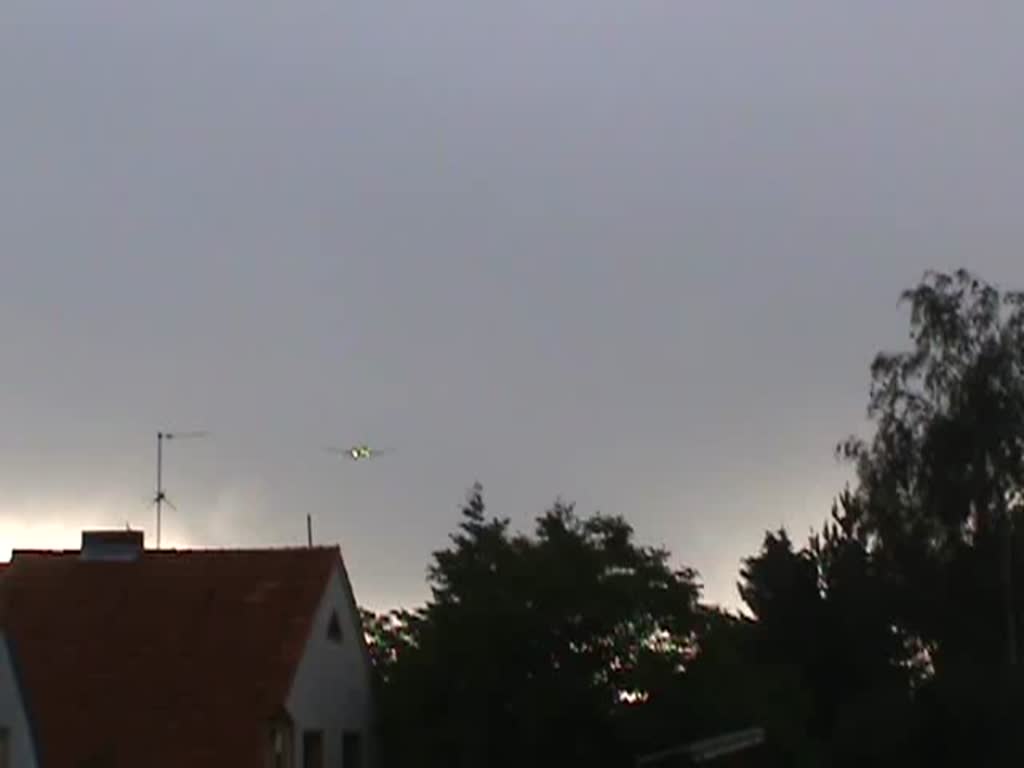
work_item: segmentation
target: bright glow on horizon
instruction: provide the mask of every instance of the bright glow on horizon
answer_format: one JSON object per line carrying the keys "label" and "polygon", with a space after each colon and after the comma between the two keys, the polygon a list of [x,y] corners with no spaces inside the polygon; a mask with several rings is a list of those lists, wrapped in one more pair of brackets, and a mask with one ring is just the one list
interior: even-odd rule
{"label": "bright glow on horizon", "polygon": [[47,523],[35,525],[27,525],[11,520],[0,518],[0,562],[10,561],[13,549],[67,549],[77,545],[80,540],[80,531],[74,531],[69,527],[59,523]]}
{"label": "bright glow on horizon", "polygon": [[118,500],[100,500],[84,503],[66,503],[48,499],[44,500],[25,500],[12,503],[0,501],[0,562],[9,561],[13,550],[74,550],[80,547],[82,531],[88,529],[124,529],[129,522],[133,530],[143,530],[147,535],[147,543],[150,538],[148,528],[137,523],[147,514],[144,504],[132,514],[125,514],[126,504]]}
{"label": "bright glow on horizon", "polygon": [[[13,550],[40,549],[50,550],[77,549],[80,545],[82,529],[92,527],[110,527],[90,525],[84,521],[94,518],[86,514],[69,514],[62,520],[56,516],[38,512],[29,513],[21,512],[12,513],[5,509],[0,514],[0,562],[9,561]],[[69,519],[82,520],[82,524],[75,524]]]}
{"label": "bright glow on horizon", "polygon": [[[155,514],[152,506],[141,496],[137,498],[109,495],[84,500],[64,501],[58,498],[38,498],[0,499],[0,562],[8,562],[13,550],[76,550],[80,547],[82,531],[92,529],[123,530],[127,527],[144,533],[147,548],[155,546]],[[214,547],[279,546],[304,543],[305,526],[296,526],[295,540],[281,541],[267,538],[261,528],[252,526],[252,521],[266,518],[267,512],[260,487],[233,485],[218,489],[210,504],[181,506],[180,511],[164,507],[162,546],[166,549],[182,549]]]}

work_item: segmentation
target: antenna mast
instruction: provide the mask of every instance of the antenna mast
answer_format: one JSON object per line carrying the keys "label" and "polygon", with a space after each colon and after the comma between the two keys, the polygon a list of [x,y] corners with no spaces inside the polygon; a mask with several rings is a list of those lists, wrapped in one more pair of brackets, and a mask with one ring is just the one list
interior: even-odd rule
{"label": "antenna mast", "polygon": [[164,432],[157,432],[157,463],[156,486],[156,493],[154,501],[156,508],[156,549],[161,549],[161,536],[162,506],[165,496],[162,485],[162,452],[164,436]]}
{"label": "antenna mast", "polygon": [[156,479],[156,492],[154,498],[154,502],[156,509],[156,549],[161,549],[162,519],[162,507],[165,502],[170,506],[174,508],[168,499],[163,488],[162,474],[163,454],[163,444],[165,440],[180,439],[193,439],[206,437],[208,433],[204,431],[171,433],[171,432],[157,432],[157,456]]}

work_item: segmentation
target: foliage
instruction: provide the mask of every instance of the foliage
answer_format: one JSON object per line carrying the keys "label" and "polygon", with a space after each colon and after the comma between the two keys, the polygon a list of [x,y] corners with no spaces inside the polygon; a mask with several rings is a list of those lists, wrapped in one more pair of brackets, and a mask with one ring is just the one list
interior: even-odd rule
{"label": "foliage", "polygon": [[1024,674],[1018,665],[1024,597],[1024,537],[1017,522],[1024,502],[1024,293],[1003,293],[962,271],[952,274],[931,273],[902,297],[910,308],[910,348],[879,354],[872,365],[868,409],[875,430],[869,439],[848,438],[838,451],[856,470],[855,484],[841,492],[824,527],[799,545],[783,530],[766,533],[760,551],[743,560],[738,587],[745,615],[702,604],[695,572],[670,566],[667,551],[639,545],[624,518],[580,515],[560,501],[538,519],[532,535],[513,533],[507,519],[488,517],[479,485],[469,494],[458,529],[429,566],[430,601],[416,611],[364,617],[379,678],[385,764],[398,766],[627,765],[639,753],[759,724],[769,735],[758,764],[786,766],[922,765],[948,762],[997,766],[1024,760],[1024,731],[1017,726],[1024,710]]}
{"label": "foliage", "polygon": [[681,669],[693,653],[699,590],[693,571],[671,569],[666,551],[635,544],[631,527],[621,518],[597,515],[582,519],[570,505],[559,502],[538,519],[533,536],[510,533],[508,519],[487,518],[479,486],[470,494],[449,547],[436,553],[428,574],[433,598],[416,613],[371,620],[371,644],[382,663],[386,680],[382,712],[389,762],[417,765],[612,764],[625,748],[615,730],[616,718],[651,694],[651,688]]}
{"label": "foliage", "polygon": [[873,365],[869,412],[877,427],[871,442],[850,438],[841,447],[842,454],[855,462],[859,487],[847,496],[843,511],[850,532],[869,543],[889,575],[900,626],[920,641],[936,644],[940,656],[968,657],[978,660],[1002,656],[1012,663],[1017,657],[1019,605],[1011,586],[1020,576],[1010,564],[1021,543],[1014,526],[1024,485],[1024,294],[1003,293],[961,270],[953,275],[931,274],[917,287],[903,294],[911,309],[911,349],[878,355]]}

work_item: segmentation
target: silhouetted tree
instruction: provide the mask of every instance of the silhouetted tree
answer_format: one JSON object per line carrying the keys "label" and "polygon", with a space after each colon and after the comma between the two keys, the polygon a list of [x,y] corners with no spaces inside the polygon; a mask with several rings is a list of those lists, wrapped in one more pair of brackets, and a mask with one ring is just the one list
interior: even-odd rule
{"label": "silhouetted tree", "polygon": [[849,533],[867,543],[888,573],[899,625],[916,644],[930,648],[933,663],[940,666],[947,659],[986,664],[999,657],[1015,667],[1019,653],[1020,590],[1013,587],[1021,576],[1020,539],[1015,522],[1021,507],[1024,484],[1024,294],[1002,293],[962,270],[953,275],[932,274],[903,297],[911,306],[911,348],[904,352],[879,354],[873,365],[869,413],[877,428],[870,442],[851,438],[840,447],[843,454],[856,462],[858,485],[845,499],[841,512]]}
{"label": "silhouetted tree", "polygon": [[617,720],[651,696],[651,688],[669,679],[692,656],[697,625],[699,588],[693,571],[672,569],[665,551],[635,544],[631,527],[621,518],[599,515],[583,518],[561,501],[538,519],[533,537],[510,533],[508,519],[487,518],[479,486],[470,495],[449,547],[436,553],[428,574],[433,596],[423,609],[371,625],[386,680],[382,697],[383,747],[388,764],[455,766],[554,765],[623,765],[632,757]]}
{"label": "silhouetted tree", "polygon": [[806,546],[796,550],[785,531],[767,533],[760,554],[746,559],[741,570],[740,593],[752,615],[750,654],[761,675],[772,669],[777,677],[790,681],[785,721],[775,717],[775,740],[783,739],[782,747],[798,762],[818,765],[905,764],[911,728],[910,689],[912,670],[902,639],[892,627],[884,591],[867,549],[835,524],[827,524],[822,535],[813,535]]}
{"label": "silhouetted tree", "polygon": [[901,352],[880,354],[873,363],[869,413],[876,430],[869,441],[851,438],[840,446],[841,454],[856,463],[857,483],[837,505],[834,545],[851,548],[862,563],[853,570],[871,574],[866,583],[856,578],[836,616],[847,622],[862,606],[886,618],[871,636],[878,656],[897,637],[904,654],[891,647],[885,654],[906,670],[915,705],[916,755],[932,761],[1001,765],[1022,757],[1016,725],[1022,703],[1019,655],[1021,609],[1022,539],[1017,523],[1024,484],[1024,295],[1002,292],[962,270],[954,274],[932,273],[902,297],[911,307],[911,347]]}
{"label": "silhouetted tree", "polygon": [[785,531],[767,532],[760,551],[742,561],[739,588],[747,616],[700,604],[696,573],[671,568],[666,551],[638,545],[625,519],[600,515],[582,517],[561,501],[539,518],[531,536],[513,533],[507,519],[488,517],[479,486],[471,492],[449,546],[435,553],[429,571],[431,598],[421,609],[365,618],[380,682],[384,757],[389,765],[471,768],[522,765],[624,766],[635,753],[757,724],[768,729],[772,764],[792,766],[918,765],[949,763],[998,766],[1024,758],[1018,723],[1024,708],[1024,681],[1018,668],[1024,601],[1024,534],[1016,523],[1024,500],[1024,293],[1003,293],[963,271],[951,275],[934,273],[903,295],[911,310],[909,350],[878,355],[872,366],[868,413],[875,430],[868,440],[849,438],[838,451],[856,467],[856,482],[840,495],[823,529],[798,546]]}

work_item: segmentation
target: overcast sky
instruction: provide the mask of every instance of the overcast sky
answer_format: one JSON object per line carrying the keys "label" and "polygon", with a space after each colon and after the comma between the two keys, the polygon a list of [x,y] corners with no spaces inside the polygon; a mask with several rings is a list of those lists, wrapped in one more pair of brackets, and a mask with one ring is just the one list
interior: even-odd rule
{"label": "overcast sky", "polygon": [[[131,524],[151,534],[156,430],[208,428],[213,437],[167,448],[165,544],[181,546],[285,545],[304,542],[306,512],[314,515],[317,540],[342,544],[360,601],[378,608],[421,600],[430,552],[445,543],[467,486],[481,480],[492,510],[524,528],[558,496],[631,520],[643,542],[667,545],[678,563],[699,568],[711,599],[734,602],[738,559],[755,551],[766,528],[787,524],[800,538],[822,521],[846,474],[831,458],[836,440],[863,426],[868,364],[875,350],[904,343],[907,318],[895,299],[928,268],[971,267],[992,281],[1024,288],[1021,199],[1024,182],[1024,6],[1018,2],[730,0],[328,0],[4,0],[0,20],[0,560],[14,547],[76,546],[81,527]],[[377,462],[336,462],[321,449],[359,440],[396,450]]]}

